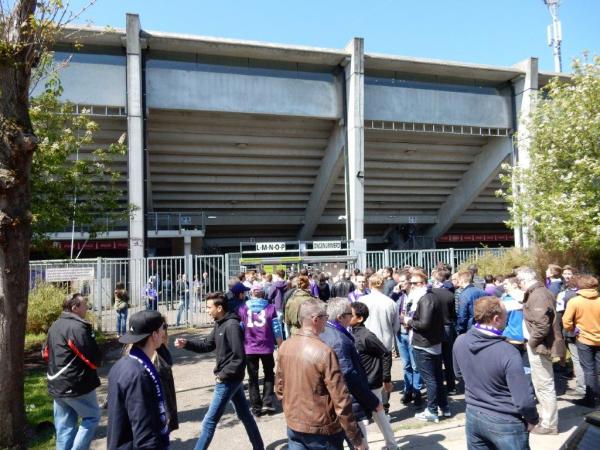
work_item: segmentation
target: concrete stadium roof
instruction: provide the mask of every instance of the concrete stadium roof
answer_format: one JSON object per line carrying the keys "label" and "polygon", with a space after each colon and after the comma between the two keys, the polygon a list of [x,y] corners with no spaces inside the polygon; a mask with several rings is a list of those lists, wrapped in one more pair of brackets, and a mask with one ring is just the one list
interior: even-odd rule
{"label": "concrete stadium roof", "polygon": [[[231,57],[238,57],[272,61],[295,62],[334,67],[342,63],[351,54],[346,50],[264,42],[143,30],[141,36],[148,48],[161,51],[179,53],[192,53]],[[365,53],[365,70],[400,72],[421,75],[434,75],[447,78],[478,80],[496,83],[504,83],[525,73],[516,67],[506,67],[392,55],[373,53]],[[126,34],[125,29],[118,29],[93,26],[73,26],[66,27],[64,34],[57,40],[58,44],[80,44],[94,46],[104,46],[123,47]],[[545,84],[551,77],[562,74],[539,73]]]}

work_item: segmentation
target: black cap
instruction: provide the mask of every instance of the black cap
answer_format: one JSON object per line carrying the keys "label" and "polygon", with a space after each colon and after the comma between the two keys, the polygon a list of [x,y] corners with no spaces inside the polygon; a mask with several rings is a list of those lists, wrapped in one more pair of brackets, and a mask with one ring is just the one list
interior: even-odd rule
{"label": "black cap", "polygon": [[245,285],[241,282],[237,282],[236,284],[232,286],[230,290],[232,294],[236,296],[242,293],[250,290],[250,288]]}
{"label": "black cap", "polygon": [[119,342],[126,344],[134,344],[144,339],[160,328],[164,322],[164,319],[158,311],[148,310],[140,311],[132,315],[129,320],[129,328],[127,333],[119,338]]}

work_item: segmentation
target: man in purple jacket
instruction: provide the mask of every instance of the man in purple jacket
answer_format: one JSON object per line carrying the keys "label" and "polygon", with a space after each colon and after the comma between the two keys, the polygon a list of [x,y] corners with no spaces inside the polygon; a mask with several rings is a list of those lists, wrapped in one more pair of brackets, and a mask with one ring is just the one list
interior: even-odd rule
{"label": "man in purple jacket", "polygon": [[[282,324],[284,323],[283,316],[283,312],[285,307],[284,302],[284,295],[288,288],[288,284],[285,278],[285,271],[281,269],[274,272],[273,277],[273,282],[269,290],[267,299],[269,303],[274,304],[279,322]],[[289,337],[289,330],[286,330],[285,335]]]}
{"label": "man in purple jacket", "polygon": [[[244,345],[246,355],[248,378],[248,388],[252,413],[256,416],[275,413],[275,409],[273,405],[274,383],[274,342],[281,346],[282,340],[281,325],[277,317],[277,312],[274,305],[269,303],[264,297],[264,291],[261,284],[255,282],[250,291],[251,298],[243,305],[238,310],[245,337]],[[258,377],[259,363],[262,363],[264,375],[263,394],[261,398]]]}

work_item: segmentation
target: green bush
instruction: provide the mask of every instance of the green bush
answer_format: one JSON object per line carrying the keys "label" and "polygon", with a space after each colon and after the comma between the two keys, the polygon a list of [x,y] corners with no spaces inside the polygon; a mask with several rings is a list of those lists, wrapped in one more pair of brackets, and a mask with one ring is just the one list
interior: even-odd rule
{"label": "green bush", "polygon": [[67,290],[55,286],[49,283],[40,283],[29,294],[29,302],[27,320],[27,333],[31,333],[35,334],[42,333],[46,333],[53,322],[58,319],[62,311],[63,302],[67,294]]}
{"label": "green bush", "polygon": [[536,267],[536,263],[534,257],[531,252],[517,248],[510,248],[500,256],[491,253],[482,255],[478,258],[467,261],[460,266],[460,270],[466,270],[470,264],[476,263],[478,270],[478,274],[482,277],[488,274],[495,275],[507,275],[512,273],[514,268],[520,266],[527,266]]}

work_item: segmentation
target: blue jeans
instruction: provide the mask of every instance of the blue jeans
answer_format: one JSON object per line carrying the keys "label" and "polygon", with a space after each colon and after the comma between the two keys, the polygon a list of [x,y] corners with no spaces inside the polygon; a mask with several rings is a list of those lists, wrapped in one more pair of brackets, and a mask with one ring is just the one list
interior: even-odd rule
{"label": "blue jeans", "polygon": [[342,450],[344,441],[345,434],[343,432],[332,435],[321,435],[296,432],[288,427],[287,429],[288,441],[288,450],[304,450],[308,449],[313,450]]}
{"label": "blue jeans", "polygon": [[529,450],[529,434],[525,423],[518,418],[494,416],[486,414],[476,409],[467,406],[466,411],[466,430],[467,446],[468,450],[490,449],[505,450]]}
{"label": "blue jeans", "polygon": [[176,322],[176,326],[180,325],[182,315],[184,315],[187,324],[187,311],[189,307],[189,297],[185,296],[187,297],[182,298],[179,300],[179,304]]}
{"label": "blue jeans", "polygon": [[128,314],[128,309],[126,308],[120,311],[117,311],[117,318],[116,325],[117,333],[118,335],[122,335],[126,334],[127,328],[126,326]]}
{"label": "blue jeans", "polygon": [[420,391],[421,387],[422,387],[421,376],[417,368],[413,349],[409,342],[408,335],[399,332],[396,337],[401,360],[403,365],[404,383],[404,392],[408,393]]}
{"label": "blue jeans", "polygon": [[596,396],[600,395],[600,388],[598,382],[598,377],[600,374],[600,346],[591,346],[583,343],[577,340],[576,343],[580,364],[584,374],[584,378],[586,386],[586,392],[588,395],[592,394]]}
{"label": "blue jeans", "polygon": [[195,447],[195,450],[204,450],[208,448],[212,440],[217,424],[221,418],[229,401],[231,402],[238,417],[242,422],[252,445],[253,450],[264,450],[264,446],[263,441],[255,421],[250,411],[249,406],[244,394],[243,385],[241,381],[227,381],[215,384],[214,395],[210,405],[202,422],[200,437]]}
{"label": "blue jeans", "polygon": [[445,411],[448,408],[447,393],[443,383],[442,360],[442,356],[432,354],[424,350],[414,349],[415,358],[419,372],[423,378],[427,391],[427,407],[432,414],[438,415],[438,407]]}
{"label": "blue jeans", "polygon": [[[56,450],[88,450],[95,435],[95,431],[100,420],[101,413],[96,396],[96,389],[82,396],[74,397],[54,398],[54,421],[56,432]],[[78,427],[78,419],[80,416],[81,422]]]}

